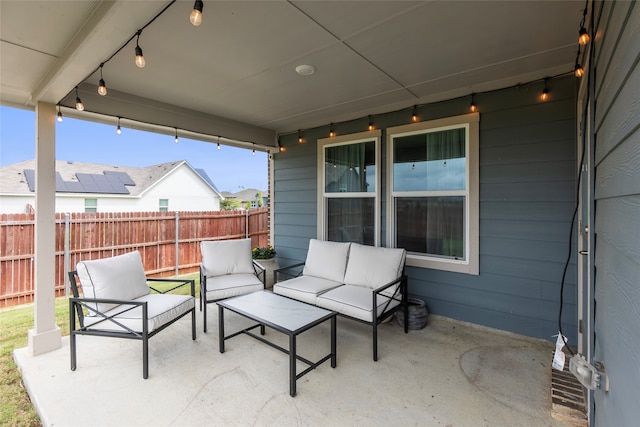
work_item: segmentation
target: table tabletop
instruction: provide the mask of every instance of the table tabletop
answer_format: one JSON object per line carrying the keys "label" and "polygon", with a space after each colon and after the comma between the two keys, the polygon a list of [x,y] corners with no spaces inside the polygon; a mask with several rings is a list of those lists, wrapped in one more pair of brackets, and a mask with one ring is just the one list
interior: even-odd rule
{"label": "table tabletop", "polygon": [[317,324],[337,314],[334,312],[264,290],[216,302],[221,306],[272,327],[291,333],[307,329],[312,324]]}

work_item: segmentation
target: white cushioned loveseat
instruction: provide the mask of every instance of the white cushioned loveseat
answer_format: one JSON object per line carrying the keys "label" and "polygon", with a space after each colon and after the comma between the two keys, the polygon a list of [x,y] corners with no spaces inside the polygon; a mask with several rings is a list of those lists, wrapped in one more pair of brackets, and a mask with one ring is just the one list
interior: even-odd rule
{"label": "white cushioned loveseat", "polygon": [[[407,278],[404,272],[406,253],[405,249],[375,247],[353,243],[334,242],[311,239],[305,262],[274,270],[274,283],[273,291],[278,294],[335,311],[341,315],[371,325],[373,333],[373,359],[377,361],[377,326],[402,308],[405,313],[405,333],[408,333],[407,310]],[[281,281],[285,276],[288,280]]]}
{"label": "white cushioned loveseat", "polygon": [[[191,279],[165,278],[146,278],[140,253],[134,251],[125,254],[103,259],[81,261],[76,265],[77,271],[68,272],[73,296],[70,300],[70,336],[71,370],[76,370],[76,335],[105,336],[141,340],[143,344],[143,378],[148,378],[148,339],[191,312],[192,341],[196,339],[195,302],[195,281]],[[173,294],[169,293],[183,286],[190,286],[190,295]],[[76,325],[76,316],[80,324]]]}

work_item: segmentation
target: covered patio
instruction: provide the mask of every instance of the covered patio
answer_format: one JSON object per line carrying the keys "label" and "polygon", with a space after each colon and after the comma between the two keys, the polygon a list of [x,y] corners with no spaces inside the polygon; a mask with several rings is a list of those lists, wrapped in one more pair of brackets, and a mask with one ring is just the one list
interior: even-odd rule
{"label": "covered patio", "polygon": [[[228,340],[224,354],[218,352],[217,315],[209,316],[209,334],[199,332],[197,341],[190,341],[190,319],[184,319],[150,341],[150,375],[147,381],[141,379],[140,342],[84,336],[78,338],[78,369],[74,372],[69,370],[68,337],[63,338],[62,348],[38,357],[31,357],[25,347],[13,353],[44,426],[162,426],[231,425],[332,426],[380,425],[400,426],[572,426],[561,411],[552,416],[550,364],[552,346],[547,342],[432,315],[426,328],[405,334],[395,320],[380,327],[380,360],[373,363],[370,353],[370,327],[344,319],[338,319],[337,366],[333,370],[327,362],[298,380],[298,393],[294,399],[288,393],[288,359],[286,355],[245,335]],[[299,352],[313,360],[327,352],[329,325],[324,324],[303,334],[298,341]],[[236,315],[227,315],[226,326],[230,331],[248,326],[246,320]],[[267,329],[269,339],[286,347],[286,336]]]}
{"label": "covered patio", "polygon": [[[121,422],[135,416],[134,424],[320,424],[553,425],[547,400],[551,337],[561,329],[589,363],[606,365],[611,387],[586,390],[589,425],[633,425],[640,415],[637,403],[640,284],[640,167],[640,7],[636,1],[205,1],[201,25],[193,26],[188,17],[199,1],[0,1],[1,104],[36,111],[35,319],[27,348],[15,352],[28,389],[46,424]],[[269,152],[270,239],[284,265],[304,259],[310,238],[327,239],[322,148],[371,137],[375,160],[367,170],[376,177],[366,233],[376,245],[393,247],[396,243],[394,203],[404,195],[393,194],[393,135],[450,127],[452,118],[466,119],[453,125],[474,129],[473,149],[465,151],[464,203],[464,251],[446,259],[437,253],[413,251],[408,269],[410,295],[426,299],[436,317],[425,330],[404,335],[391,326],[381,335],[381,360],[374,365],[368,358],[366,335],[357,324],[339,328],[339,361],[335,371],[325,366],[305,377],[294,400],[287,398],[281,355],[240,339],[229,344],[229,354],[217,354],[214,333],[190,342],[178,328],[152,341],[151,376],[147,382],[139,378],[139,350],[134,343],[79,344],[79,371],[68,371],[68,343],[55,323],[53,277],[56,116],[83,119],[164,134],[171,145],[181,137]],[[427,162],[426,156],[398,151],[399,163]],[[76,417],[76,410],[99,414],[98,419]],[[579,31],[591,37],[584,45],[578,43]],[[476,324],[512,332],[487,331]],[[516,369],[498,368],[523,361]]]}

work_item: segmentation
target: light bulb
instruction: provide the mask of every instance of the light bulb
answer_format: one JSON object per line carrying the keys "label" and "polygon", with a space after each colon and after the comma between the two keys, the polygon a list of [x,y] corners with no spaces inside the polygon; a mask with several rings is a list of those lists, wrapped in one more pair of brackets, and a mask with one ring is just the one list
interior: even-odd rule
{"label": "light bulb", "polygon": [[136,56],[135,59],[135,63],[139,68],[143,68],[145,65],[145,59],[143,55],[142,49],[138,46],[136,46],[135,51]]}
{"label": "light bulb", "polygon": [[415,113],[411,115],[413,116],[412,117],[411,119],[413,123],[414,121],[414,123],[418,121],[418,117]]}
{"label": "light bulb", "polygon": [[540,97],[541,101],[546,101],[548,100],[549,92],[547,88],[545,87]]}
{"label": "light bulb", "polygon": [[217,144],[217,149],[220,150],[221,148],[219,141]]}
{"label": "light bulb", "polygon": [[194,8],[190,15],[190,22],[195,26],[199,26],[202,22],[203,1],[201,0],[196,0],[194,6]]}
{"label": "light bulb", "polygon": [[107,93],[106,84],[105,86],[105,81],[101,78],[99,81],[98,92],[101,96],[105,96]]}
{"label": "light bulb", "polygon": [[330,137],[335,137],[335,133],[332,129],[329,134]]}
{"label": "light bulb", "polygon": [[119,136],[122,132],[120,124],[119,126],[118,124],[117,129],[116,131]]}
{"label": "light bulb", "polygon": [[582,77],[584,74],[584,69],[578,64],[576,64],[575,67],[575,76],[578,78]]}
{"label": "light bulb", "polygon": [[252,152],[252,156],[255,156],[255,149],[253,149]]}
{"label": "light bulb", "polygon": [[58,110],[57,117],[57,121],[61,123],[63,122],[63,117],[61,112],[59,111]]}
{"label": "light bulb", "polygon": [[471,105],[470,106],[470,112],[475,113],[477,110],[477,108],[476,104],[472,101]]}
{"label": "light bulb", "polygon": [[80,98],[78,97],[76,97],[76,102],[75,107],[78,111],[82,111],[84,110],[84,106]]}
{"label": "light bulb", "polygon": [[580,27],[582,28],[579,31],[579,44],[581,45],[585,45],[589,42],[590,38],[587,31],[584,27]]}

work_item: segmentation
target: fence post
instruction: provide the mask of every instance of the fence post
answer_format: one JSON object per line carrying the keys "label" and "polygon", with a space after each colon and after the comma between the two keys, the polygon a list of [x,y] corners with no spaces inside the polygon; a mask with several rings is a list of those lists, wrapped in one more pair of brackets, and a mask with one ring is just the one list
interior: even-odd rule
{"label": "fence post", "polygon": [[179,276],[179,213],[177,210],[175,213],[175,269],[175,276]]}
{"label": "fence post", "polygon": [[249,226],[249,211],[247,208],[245,211],[245,238],[249,238],[250,237]]}
{"label": "fence post", "polygon": [[65,212],[65,220],[64,243],[64,275],[65,291],[65,295],[68,296],[70,289],[70,284],[68,276],[70,269],[70,214]]}

